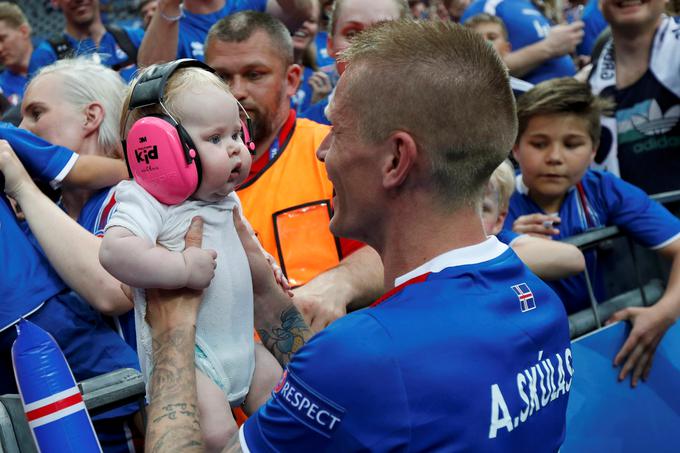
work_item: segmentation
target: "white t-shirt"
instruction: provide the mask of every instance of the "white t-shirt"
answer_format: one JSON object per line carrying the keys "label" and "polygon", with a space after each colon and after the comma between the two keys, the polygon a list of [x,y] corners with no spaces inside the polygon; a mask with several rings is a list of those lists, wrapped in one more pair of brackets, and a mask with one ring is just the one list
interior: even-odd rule
{"label": "white t-shirt", "polygon": [[[116,207],[106,227],[119,226],[128,229],[136,236],[147,239],[151,243],[158,244],[171,251],[181,252],[184,248],[184,238],[192,218],[196,216],[202,217],[204,224],[202,248],[217,250],[217,266],[214,279],[204,292],[198,318],[196,340],[197,347],[204,353],[213,370],[206,371],[197,356],[197,366],[209,376],[225,393],[229,401],[237,401],[247,395],[254,368],[253,309],[253,297],[250,271],[246,255],[233,224],[232,210],[241,203],[234,191],[219,202],[188,200],[178,205],[170,206],[161,203],[148,193],[134,181],[122,181],[116,188]],[[145,322],[146,302],[143,289],[134,289],[134,300],[138,350],[142,372],[148,385],[152,367],[152,347],[150,326]]]}

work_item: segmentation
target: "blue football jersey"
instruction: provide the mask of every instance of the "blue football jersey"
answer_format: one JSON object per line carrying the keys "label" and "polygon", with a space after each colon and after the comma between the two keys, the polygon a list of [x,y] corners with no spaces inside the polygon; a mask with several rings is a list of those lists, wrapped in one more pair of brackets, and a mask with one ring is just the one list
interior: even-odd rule
{"label": "blue football jersey", "polygon": [[204,44],[210,27],[221,19],[231,14],[247,10],[265,11],[267,0],[226,0],[224,7],[218,11],[208,14],[195,14],[185,11],[183,16],[179,22],[179,38],[177,52],[177,59],[186,58],[191,58],[204,61]]}
{"label": "blue football jersey", "polygon": [[312,338],[293,358],[273,393],[272,399],[247,421],[239,433],[243,451],[316,451],[339,452],[368,451],[478,451],[491,452],[524,451],[529,444],[533,451],[556,452],[564,439],[566,407],[573,372],[567,320],[562,304],[552,290],[528,270],[511,250],[491,236],[483,243],[445,253],[398,280],[408,279],[380,299],[373,307],[342,317]]}
{"label": "blue football jersey", "polygon": [[584,23],[584,36],[582,41],[577,47],[577,55],[591,55],[595,42],[604,29],[608,26],[607,22],[599,8],[599,0],[589,0],[583,11],[582,19]]}
{"label": "blue football jersey", "polygon": [[308,79],[315,73],[311,68],[304,66],[299,86],[297,91],[291,98],[291,108],[295,110],[298,115],[309,107],[311,103],[312,93],[313,91]]}
{"label": "blue football jersey", "polygon": [[[561,222],[557,227],[560,232],[554,239],[562,239],[579,234],[593,228],[615,225],[622,229],[643,246],[655,249],[661,248],[680,237],[680,220],[674,216],[665,208],[651,199],[640,189],[607,172],[588,170],[581,181],[586,202],[584,207],[576,187],[572,188],[567,194],[558,212]],[[584,276],[582,274],[563,279],[549,282],[550,286],[558,293],[570,314],[589,307],[590,303]],[[509,212],[505,222],[505,228],[511,229],[514,221],[520,216],[535,213],[544,213],[528,195],[528,190],[518,175],[517,180],[517,189],[510,198]],[[596,253],[587,250],[584,254],[588,271],[598,300],[602,301],[605,296],[603,288],[602,275],[598,270]]]}
{"label": "blue football jersey", "polygon": [[[485,13],[500,17],[503,21],[507,29],[512,49],[516,50],[544,39],[550,31],[551,24],[532,2],[528,0],[475,0],[465,11],[461,19],[461,23],[478,14]],[[545,61],[543,64],[523,76],[526,81],[536,84],[542,81],[558,77],[573,76],[576,72],[576,68],[571,58],[566,55]]]}
{"label": "blue football jersey", "polygon": [[[35,311],[48,299],[66,288],[43,254],[35,247],[18,222],[4,194],[0,198],[0,266],[0,292],[2,299],[0,306],[0,331],[14,324],[19,318]],[[52,145],[29,132],[1,122],[0,127],[0,138],[8,141],[31,174],[54,183],[59,182],[68,173],[77,158],[76,154],[64,148]]]}
{"label": "blue football jersey", "polygon": [[73,167],[78,157],[76,153],[63,147],[54,145],[26,130],[20,129],[8,123],[0,123],[0,139],[7,140],[30,174],[39,179],[50,182],[53,186],[57,186]]}

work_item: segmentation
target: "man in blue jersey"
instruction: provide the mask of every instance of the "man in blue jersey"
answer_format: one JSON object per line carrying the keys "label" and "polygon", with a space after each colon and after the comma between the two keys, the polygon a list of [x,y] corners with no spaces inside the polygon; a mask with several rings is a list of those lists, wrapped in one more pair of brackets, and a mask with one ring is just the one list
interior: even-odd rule
{"label": "man in blue jersey", "polygon": [[562,24],[554,26],[530,0],[475,0],[466,10],[461,19],[462,24],[476,14],[485,13],[500,17],[506,25],[513,51],[503,58],[512,74],[534,84],[554,77],[573,76],[576,72],[576,68],[570,55],[583,38],[583,22],[577,21],[571,24]]}
{"label": "man in blue jersey", "polygon": [[224,17],[240,11],[251,10],[266,12],[278,18],[291,30],[295,30],[308,18],[312,18],[315,12],[311,0],[184,0],[159,0],[158,9],[147,28],[145,37],[139,50],[139,61],[142,66],[168,61],[178,58],[192,58],[204,61],[204,44],[210,27]]}
{"label": "man in blue jersey", "polygon": [[[299,314],[263,270],[263,263],[250,253],[256,300],[255,314],[261,338],[287,367],[269,402],[247,420],[226,451],[522,451],[530,445],[532,451],[557,452],[564,438],[566,405],[573,374],[566,316],[560,300],[504,245],[484,234],[480,214],[481,196],[490,174],[506,155],[517,133],[514,102],[506,69],[493,50],[476,33],[446,22],[391,21],[360,33],[346,52],[347,69],[341,77],[329,111],[334,129],[316,154],[324,161],[337,193],[331,229],[335,234],[361,239],[378,250],[385,266],[385,285],[392,289],[370,308],[342,317],[301,346],[308,332]],[[173,381],[154,376],[147,439],[150,450],[166,443],[201,444],[193,410],[195,391],[191,378],[195,303],[186,303],[192,294],[184,291],[179,298],[151,306],[149,314],[154,331],[156,369]],[[255,247],[244,241],[247,251]]]}
{"label": "man in blue jersey", "polygon": [[48,43],[44,41],[32,40],[31,35],[31,28],[26,17],[17,5],[9,2],[0,2],[0,63],[5,68],[0,74],[0,87],[4,96],[14,105],[20,104],[27,82],[34,73],[43,66],[50,64],[56,59],[51,50]]}
{"label": "man in blue jersey", "polygon": [[131,80],[137,69],[137,51],[141,43],[144,34],[143,30],[138,28],[105,26],[102,21],[99,0],[82,1],[78,0],[55,0],[56,5],[62,10],[66,24],[64,33],[51,41],[52,51],[55,57],[62,58],[74,55],[91,54],[103,64],[119,72],[126,81]]}
{"label": "man in blue jersey", "polygon": [[603,15],[610,24],[612,35],[605,45],[592,70],[589,81],[594,94],[615,99],[616,105],[614,117],[603,117],[603,124],[607,127],[608,147],[602,146],[595,159],[598,168],[605,169],[620,175],[623,179],[651,194],[680,189],[680,161],[677,154],[680,147],[680,18],[664,15],[665,0],[654,0],[631,4],[605,0],[601,4]]}

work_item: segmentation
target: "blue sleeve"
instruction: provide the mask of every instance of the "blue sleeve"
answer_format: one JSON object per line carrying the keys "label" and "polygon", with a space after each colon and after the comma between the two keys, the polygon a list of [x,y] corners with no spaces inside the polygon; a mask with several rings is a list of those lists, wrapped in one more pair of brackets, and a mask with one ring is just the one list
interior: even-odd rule
{"label": "blue sleeve", "polygon": [[507,245],[512,245],[510,244],[521,235],[511,230],[504,227],[496,236],[499,241]]}
{"label": "blue sleeve", "polygon": [[[266,12],[267,0],[235,0],[234,3],[234,7],[232,11],[232,14],[237,12],[249,10],[253,10],[262,12]],[[232,2],[233,0],[227,0]]]}
{"label": "blue sleeve", "polygon": [[408,444],[410,439],[408,404],[399,366],[391,352],[392,341],[379,323],[367,313],[356,313],[340,319],[314,337],[295,355],[275,389],[269,402],[248,420],[241,430],[240,441],[251,451],[270,451],[289,452],[312,451],[343,452],[348,451],[395,450]]}
{"label": "blue sleeve", "polygon": [[42,180],[54,183],[60,183],[74,165],[78,155],[69,149],[54,145],[26,130],[20,129],[8,123],[0,123],[0,138],[8,141],[30,174]]}
{"label": "blue sleeve", "polygon": [[134,46],[138,49],[140,46],[144,36],[144,30],[140,28],[130,27],[124,27],[124,29]]}
{"label": "blue sleeve", "polygon": [[644,191],[608,172],[591,172],[601,178],[601,196],[607,204],[609,215],[609,223],[614,224],[625,230],[637,241],[646,247],[655,248],[663,247],[680,236],[680,220],[672,214],[664,207],[650,198]]}
{"label": "blue sleeve", "polygon": [[462,24],[472,17],[481,13],[484,12],[484,8],[486,1],[482,0],[480,1],[475,1],[467,7],[462,16],[460,22]]}

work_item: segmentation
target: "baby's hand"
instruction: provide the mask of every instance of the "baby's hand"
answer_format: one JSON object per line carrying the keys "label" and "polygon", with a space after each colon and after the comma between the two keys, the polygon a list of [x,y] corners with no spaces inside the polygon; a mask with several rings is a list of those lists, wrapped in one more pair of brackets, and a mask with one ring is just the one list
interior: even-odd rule
{"label": "baby's hand", "polygon": [[512,230],[521,234],[529,234],[535,236],[551,239],[553,235],[559,234],[559,230],[554,226],[560,223],[560,218],[554,215],[538,214],[530,214],[518,217],[513,224]]}
{"label": "baby's hand", "polygon": [[192,289],[201,290],[208,287],[215,274],[217,252],[213,250],[207,249],[203,249],[196,247],[189,247],[182,252],[185,264],[186,272],[186,282],[185,286]]}
{"label": "baby's hand", "polygon": [[285,276],[281,268],[278,264],[273,256],[263,250],[263,253],[268,262],[271,267],[276,280],[279,286],[291,297],[293,296],[292,289],[289,282]]}

